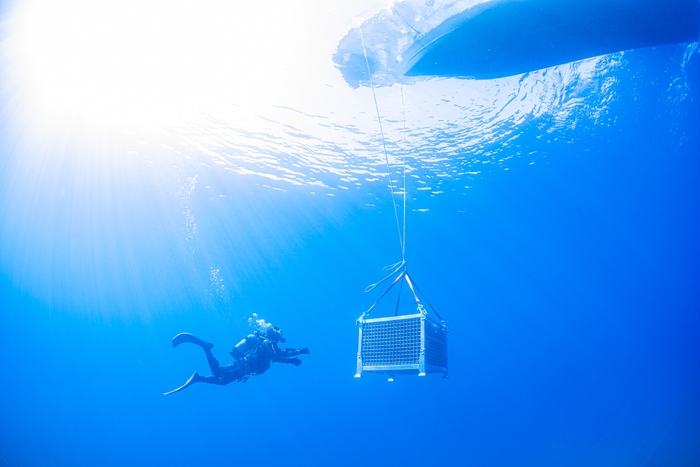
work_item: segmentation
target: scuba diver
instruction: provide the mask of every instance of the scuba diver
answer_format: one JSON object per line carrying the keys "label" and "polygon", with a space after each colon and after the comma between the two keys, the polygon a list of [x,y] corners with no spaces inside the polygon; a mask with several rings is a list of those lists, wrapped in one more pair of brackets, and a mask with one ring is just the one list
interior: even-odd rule
{"label": "scuba diver", "polygon": [[[204,350],[212,375],[201,376],[196,372],[181,386],[171,391],[162,394],[167,395],[180,391],[198,382],[221,385],[226,385],[232,382],[245,382],[252,376],[261,374],[268,370],[272,362],[287,363],[299,366],[303,362],[295,356],[310,353],[308,348],[297,349],[289,348],[279,348],[278,343],[285,343],[282,330],[261,319],[254,320],[250,318],[249,324],[256,326],[257,330],[240,341],[229,353],[234,359],[233,363],[221,366],[211,351],[214,344],[205,341],[189,333],[181,333],[172,338],[172,346],[176,347],[183,343],[191,343],[199,346]],[[256,319],[258,315],[253,315]]]}

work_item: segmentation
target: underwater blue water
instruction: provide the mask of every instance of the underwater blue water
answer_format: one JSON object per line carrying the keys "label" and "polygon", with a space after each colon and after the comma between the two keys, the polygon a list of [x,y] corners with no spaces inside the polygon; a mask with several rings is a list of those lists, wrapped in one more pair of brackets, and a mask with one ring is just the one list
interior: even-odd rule
{"label": "underwater blue water", "polygon": [[[510,120],[502,108],[477,128],[434,110],[419,128],[407,123],[416,156],[408,156],[416,177],[409,181],[407,256],[409,271],[449,325],[450,377],[399,377],[392,384],[376,374],[356,379],[357,319],[379,295],[362,290],[382,276],[381,268],[401,258],[387,183],[339,182],[340,177],[383,170],[379,136],[372,132],[356,162],[343,142],[324,141],[322,155],[287,160],[279,154],[318,150],[315,134],[257,135],[228,152],[229,163],[239,151],[271,156],[269,163],[250,157],[259,174],[219,170],[190,144],[174,158],[170,136],[150,136],[151,151],[128,152],[142,143],[115,141],[115,158],[91,157],[94,147],[55,149],[42,165],[21,165],[32,153],[20,144],[11,113],[5,111],[0,128],[0,404],[0,466],[269,465],[692,466],[700,464],[700,209],[700,105],[700,59],[694,46],[674,45],[626,52],[596,68],[583,86],[578,80],[542,84],[547,71],[512,81],[520,97],[563,82],[572,88],[554,90],[551,107],[570,106],[568,113],[539,112]],[[195,346],[171,347],[170,338],[186,330],[215,343],[214,354],[228,364],[227,351],[250,330],[245,321],[255,312],[283,329],[289,346],[312,350],[300,367],[276,364],[264,375],[223,387],[198,384],[166,398],[161,393],[181,385],[192,372],[208,373],[203,353]],[[293,184],[259,176],[296,167]],[[375,132],[371,99],[363,88],[365,113],[359,116]],[[450,80],[420,86],[452,86]],[[421,181],[433,190],[418,190]]]}

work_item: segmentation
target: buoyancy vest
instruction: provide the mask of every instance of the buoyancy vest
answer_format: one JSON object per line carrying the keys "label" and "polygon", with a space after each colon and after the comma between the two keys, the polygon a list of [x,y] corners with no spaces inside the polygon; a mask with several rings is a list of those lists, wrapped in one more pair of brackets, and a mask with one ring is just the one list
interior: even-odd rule
{"label": "buoyancy vest", "polygon": [[244,357],[250,366],[253,373],[259,375],[265,372],[271,365],[271,358],[268,352],[264,347],[265,341],[261,341],[256,338],[258,344],[251,347]]}

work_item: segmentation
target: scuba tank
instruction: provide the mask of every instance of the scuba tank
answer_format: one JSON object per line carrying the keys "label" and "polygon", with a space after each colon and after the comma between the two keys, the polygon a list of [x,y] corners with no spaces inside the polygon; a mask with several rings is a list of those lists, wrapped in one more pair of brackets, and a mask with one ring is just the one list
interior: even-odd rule
{"label": "scuba tank", "polygon": [[261,339],[256,335],[250,334],[245,338],[235,345],[233,349],[229,352],[231,356],[235,359],[240,359],[245,358],[245,356],[255,348],[261,344]]}

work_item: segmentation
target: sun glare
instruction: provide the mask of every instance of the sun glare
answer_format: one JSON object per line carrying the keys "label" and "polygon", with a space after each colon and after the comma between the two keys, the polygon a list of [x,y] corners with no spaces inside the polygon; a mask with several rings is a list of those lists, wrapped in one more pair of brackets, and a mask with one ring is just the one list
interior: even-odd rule
{"label": "sun glare", "polygon": [[18,2],[12,14],[10,41],[14,82],[21,87],[23,99],[31,102],[29,109],[34,115],[53,120],[77,119],[95,124],[157,126],[222,103],[264,98],[274,84],[269,77],[278,76],[289,60],[289,38],[309,14],[282,2],[272,7],[269,3],[202,0],[197,2],[165,0],[45,0]]}

